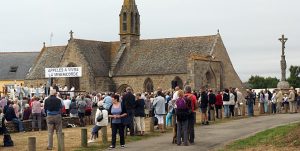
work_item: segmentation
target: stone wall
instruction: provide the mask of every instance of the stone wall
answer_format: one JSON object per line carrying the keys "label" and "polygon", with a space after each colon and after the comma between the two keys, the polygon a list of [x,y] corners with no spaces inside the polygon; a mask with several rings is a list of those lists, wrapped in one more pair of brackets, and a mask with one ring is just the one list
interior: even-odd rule
{"label": "stone wall", "polygon": [[[61,67],[66,67],[71,63],[75,64],[78,67],[82,67],[82,77],[79,78],[80,88],[80,90],[89,91],[87,92],[95,90],[95,84],[96,82],[94,77],[93,72],[87,61],[78,49],[78,48],[75,43],[71,42],[70,42],[64,55],[60,64]],[[58,83],[60,83],[68,85],[67,80],[67,78],[58,78]]]}
{"label": "stone wall", "polygon": [[187,74],[172,74],[170,75],[161,75],[135,76],[129,76],[117,77],[113,77],[113,80],[116,85],[117,91],[120,86],[125,85],[131,86],[133,88],[134,92],[143,92],[145,91],[144,87],[144,83],[147,78],[150,78],[153,82],[153,84],[154,90],[160,87],[164,90],[170,90],[171,88],[171,81],[175,79],[176,75],[177,76],[183,81],[183,84],[187,79]]}
{"label": "stone wall", "polygon": [[223,43],[220,37],[218,40],[215,46],[214,50],[212,54],[214,57],[213,61],[218,61],[222,62],[221,65],[221,69],[222,69],[224,74],[222,74],[221,79],[223,81],[223,85],[220,87],[224,88],[235,87],[241,89],[239,90],[243,90],[244,89],[241,81],[233,66],[229,56]]}
{"label": "stone wall", "polygon": [[[221,84],[222,82],[220,77],[221,77],[222,70],[220,64],[220,62],[214,62],[199,60],[191,60],[189,64],[191,64],[189,75],[191,82],[190,82],[193,89],[198,90],[202,87],[206,87],[210,88],[214,90],[220,90],[221,88]],[[207,75],[208,73],[209,77],[207,77]]]}

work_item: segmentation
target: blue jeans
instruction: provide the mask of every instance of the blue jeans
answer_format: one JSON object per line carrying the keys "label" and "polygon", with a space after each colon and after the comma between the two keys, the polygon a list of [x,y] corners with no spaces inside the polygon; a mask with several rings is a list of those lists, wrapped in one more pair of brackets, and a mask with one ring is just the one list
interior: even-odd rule
{"label": "blue jeans", "polygon": [[181,139],[183,133],[183,138],[184,144],[188,144],[188,120],[183,120],[185,121],[177,121],[177,144],[180,145],[181,143]]}
{"label": "blue jeans", "polygon": [[251,101],[249,101],[248,104],[248,116],[254,116],[253,106],[253,102]]}
{"label": "blue jeans", "polygon": [[268,113],[268,101],[265,101],[264,104],[264,112],[267,113]]}
{"label": "blue jeans", "polygon": [[12,122],[18,125],[19,132],[25,131],[24,130],[24,129],[22,121],[21,122],[18,118],[14,118],[13,117]]}
{"label": "blue jeans", "polygon": [[224,105],[224,116],[226,117],[230,117],[230,112],[229,105]]}
{"label": "blue jeans", "polygon": [[170,113],[167,113],[166,118],[166,124],[167,126],[171,126],[172,118],[172,113],[168,112]]}

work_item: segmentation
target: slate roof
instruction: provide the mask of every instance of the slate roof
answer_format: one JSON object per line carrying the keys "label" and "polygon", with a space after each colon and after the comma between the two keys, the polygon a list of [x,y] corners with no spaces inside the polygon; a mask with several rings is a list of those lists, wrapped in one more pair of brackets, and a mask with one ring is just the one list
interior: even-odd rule
{"label": "slate roof", "polygon": [[[0,80],[24,80],[26,76],[26,75],[33,64],[35,60],[39,53],[40,52],[0,52]],[[14,66],[18,67],[17,68],[16,72],[10,72],[11,67],[13,67]]]}
{"label": "slate roof", "polygon": [[108,76],[110,65],[111,44],[110,42],[106,42],[87,40],[78,39],[74,39],[71,41],[75,42],[76,45],[81,54],[83,54],[86,59],[95,75],[96,76]]}
{"label": "slate roof", "polygon": [[161,39],[145,40],[141,40],[134,45],[130,50],[126,49],[124,53],[115,70],[115,76],[138,75],[144,75],[167,74],[172,74],[187,73],[187,63],[189,54],[202,55],[209,55],[212,50],[214,46],[215,41],[218,36],[216,35],[209,36],[187,37],[173,38]]}
{"label": "slate roof", "polygon": [[55,68],[59,67],[59,65],[66,49],[66,46],[54,46],[50,47],[44,47],[35,61],[33,66],[32,67],[30,72],[27,76],[26,79],[44,79],[45,77],[45,68]]}

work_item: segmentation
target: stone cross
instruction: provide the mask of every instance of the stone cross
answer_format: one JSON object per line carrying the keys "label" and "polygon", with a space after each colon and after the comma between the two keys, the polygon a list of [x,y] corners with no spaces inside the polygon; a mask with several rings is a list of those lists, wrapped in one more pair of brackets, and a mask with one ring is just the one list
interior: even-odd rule
{"label": "stone cross", "polygon": [[285,51],[285,44],[288,39],[289,38],[285,38],[283,34],[282,37],[278,39],[282,44],[282,53],[283,57],[285,54],[284,49]]}
{"label": "stone cross", "polygon": [[70,39],[73,39],[73,33],[75,33],[71,30],[69,33],[70,35]]}
{"label": "stone cross", "polygon": [[286,81],[286,67],[285,52],[285,44],[288,39],[289,38],[285,38],[283,34],[282,37],[278,39],[282,44],[282,48],[281,63],[281,75],[282,75],[281,77],[281,81]]}

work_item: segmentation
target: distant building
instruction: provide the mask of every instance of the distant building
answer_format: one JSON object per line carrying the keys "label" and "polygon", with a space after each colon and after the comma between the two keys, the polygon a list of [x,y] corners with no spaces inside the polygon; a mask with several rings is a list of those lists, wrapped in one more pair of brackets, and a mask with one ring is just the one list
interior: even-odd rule
{"label": "distant building", "polygon": [[66,46],[61,46],[43,47],[32,68],[26,79],[25,83],[29,85],[37,83],[45,83],[49,80],[45,78],[44,68],[67,67],[82,67],[83,76],[79,78],[56,78],[52,79],[54,83],[58,83],[62,85],[74,86],[78,90],[82,90],[91,91],[95,90],[102,91],[116,91],[121,92],[128,86],[132,87],[135,92],[152,91],[159,87],[163,89],[169,89],[178,86],[182,87],[187,84],[198,90],[203,86],[212,88],[218,90],[228,87],[235,87],[242,88],[242,83],[233,67],[221,37],[219,33],[214,35],[204,36],[140,40],[140,15],[134,0],[124,0],[124,2],[119,16],[120,22],[120,41],[110,42],[86,40],[73,38],[73,33],[71,32],[70,38]]}
{"label": "distant building", "polygon": [[8,87],[9,88],[15,85],[15,84],[20,85],[21,83],[24,84],[24,82],[25,78],[33,64],[35,60],[39,53],[40,52],[0,52],[0,91],[3,92],[5,91],[5,86],[6,88]]}

